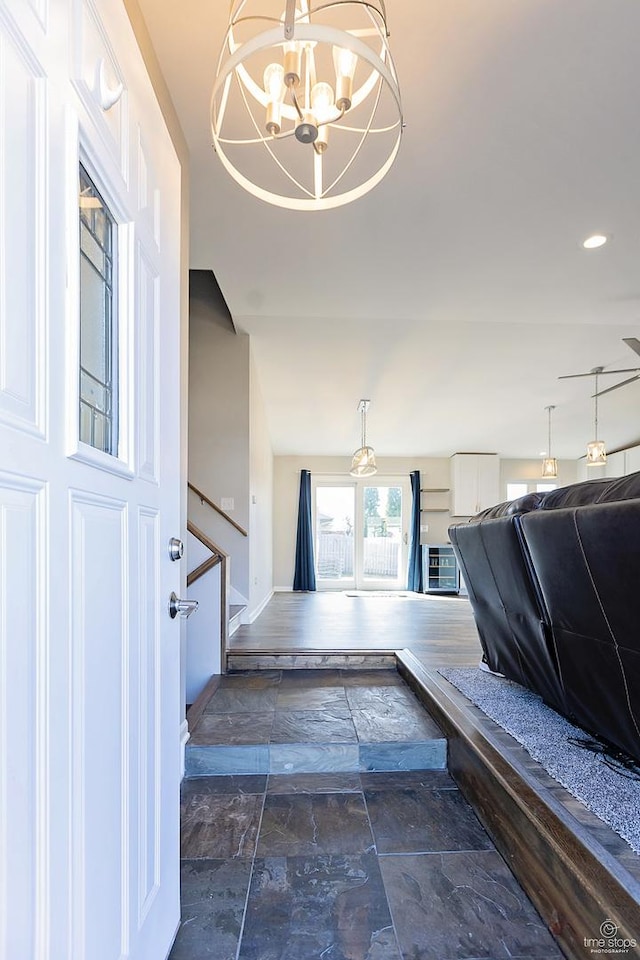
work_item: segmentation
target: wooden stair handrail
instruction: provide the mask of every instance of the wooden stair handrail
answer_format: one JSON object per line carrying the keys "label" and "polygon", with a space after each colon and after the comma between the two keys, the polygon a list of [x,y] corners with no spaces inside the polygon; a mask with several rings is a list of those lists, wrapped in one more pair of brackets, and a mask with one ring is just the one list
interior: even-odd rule
{"label": "wooden stair handrail", "polygon": [[222,558],[216,554],[207,559],[187,575],[187,586],[189,586],[195,582],[210,570],[222,562]]}
{"label": "wooden stair handrail", "polygon": [[216,544],[189,519],[187,522],[187,530],[201,542],[206,547],[213,553],[219,555],[220,558],[228,558],[229,554]]}
{"label": "wooden stair handrail", "polygon": [[211,551],[212,556],[206,559],[187,575],[187,586],[189,586],[214,567],[223,562],[226,562],[228,555],[220,548],[195,525],[191,521],[187,521],[187,530],[201,542],[205,547]]}
{"label": "wooden stair handrail", "polygon": [[227,585],[229,555],[219,547],[191,521],[187,519],[187,530],[207,548],[213,554],[187,575],[187,585],[189,586],[215,566],[221,565],[220,582],[220,646],[221,668],[222,672],[226,672],[226,659],[228,639],[228,616]]}
{"label": "wooden stair handrail", "polygon": [[198,488],[190,482],[186,485],[196,494],[202,503],[205,503],[220,515],[245,537],[249,536],[248,535],[247,531]]}

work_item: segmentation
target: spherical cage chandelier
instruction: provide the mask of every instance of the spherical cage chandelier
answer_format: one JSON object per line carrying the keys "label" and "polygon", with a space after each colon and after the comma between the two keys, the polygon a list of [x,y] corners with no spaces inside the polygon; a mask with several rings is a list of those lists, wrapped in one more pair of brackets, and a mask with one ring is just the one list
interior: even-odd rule
{"label": "spherical cage chandelier", "polygon": [[262,200],[284,208],[302,210],[332,209],[358,199],[376,186],[389,171],[398,152],[403,128],[402,108],[397,76],[390,49],[384,0],[231,0],[230,19],[220,54],[211,99],[211,125],[213,145],[225,169],[240,186]]}

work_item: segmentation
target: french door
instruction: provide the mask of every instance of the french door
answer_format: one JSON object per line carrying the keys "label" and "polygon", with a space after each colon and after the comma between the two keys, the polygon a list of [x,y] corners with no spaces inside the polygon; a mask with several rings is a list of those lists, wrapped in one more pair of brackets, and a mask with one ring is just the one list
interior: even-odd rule
{"label": "french door", "polygon": [[179,303],[180,169],[121,0],[0,0],[0,559],[0,959],[5,960],[165,960],[179,920],[178,798],[180,773],[180,625],[167,614],[170,592],[180,593],[181,564],[169,559],[168,538],[180,535],[180,318]]}
{"label": "french door", "polygon": [[403,477],[376,477],[359,480],[317,477],[313,479],[315,530],[314,540],[317,588],[322,589],[396,590],[406,588],[409,519],[410,513],[410,483]]}

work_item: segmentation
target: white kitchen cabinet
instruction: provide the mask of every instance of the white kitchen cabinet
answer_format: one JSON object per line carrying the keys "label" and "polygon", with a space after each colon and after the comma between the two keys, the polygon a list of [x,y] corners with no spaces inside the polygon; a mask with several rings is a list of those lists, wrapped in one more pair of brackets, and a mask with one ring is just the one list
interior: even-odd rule
{"label": "white kitchen cabinet", "polygon": [[451,458],[452,516],[471,516],[499,502],[499,458],[497,454],[466,453],[456,453]]}

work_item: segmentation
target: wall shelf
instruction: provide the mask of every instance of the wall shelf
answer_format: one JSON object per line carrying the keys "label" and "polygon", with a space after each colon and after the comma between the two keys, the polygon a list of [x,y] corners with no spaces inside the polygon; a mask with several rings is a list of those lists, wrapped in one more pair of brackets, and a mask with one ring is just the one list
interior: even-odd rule
{"label": "wall shelf", "polygon": [[449,513],[450,509],[449,497],[450,493],[450,488],[421,488],[421,494],[425,495],[424,506],[421,504],[421,513]]}

